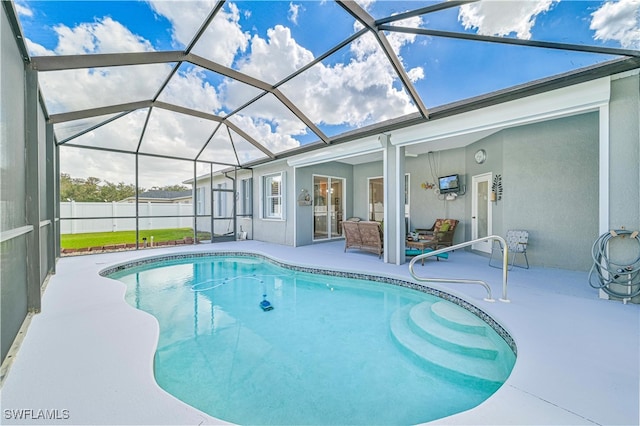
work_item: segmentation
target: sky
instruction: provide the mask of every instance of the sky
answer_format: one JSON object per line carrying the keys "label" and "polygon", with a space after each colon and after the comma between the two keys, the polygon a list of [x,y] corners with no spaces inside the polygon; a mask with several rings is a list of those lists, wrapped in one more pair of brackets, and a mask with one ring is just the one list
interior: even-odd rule
{"label": "sky", "polygon": [[[228,1],[193,47],[191,53],[273,85],[305,66],[363,27],[333,1],[265,1]],[[188,46],[214,6],[216,1],[19,1],[15,3],[31,56],[182,50]],[[389,32],[385,34],[425,105],[431,108],[615,58],[608,56]],[[393,23],[395,25],[485,35],[640,50],[640,0],[575,1],[571,0],[485,0]],[[401,83],[374,36],[367,33],[319,63],[279,86],[280,90],[328,137],[418,111],[414,102]],[[148,110],[137,110],[68,142],[76,144],[135,151],[139,145],[140,152],[232,163],[264,158],[264,154],[232,130],[220,129],[205,147],[205,143],[216,129],[218,123],[154,108],[142,141],[140,136]],[[49,114],[53,114],[153,98],[175,64],[149,65],[40,73],[39,78]],[[157,100],[225,117],[261,93],[257,88],[184,62]],[[275,154],[318,140],[318,136],[273,96],[268,94],[228,119]],[[68,148],[61,150],[61,171],[76,177],[94,176],[112,182],[131,182],[132,156]],[[159,186],[193,178],[193,165],[187,161],[145,159],[142,186]],[[436,3],[432,1],[383,1],[359,0],[359,4],[376,19]],[[55,125],[58,142],[113,116]],[[209,171],[208,165],[201,164],[196,172]],[[229,133],[237,148],[232,151]]]}

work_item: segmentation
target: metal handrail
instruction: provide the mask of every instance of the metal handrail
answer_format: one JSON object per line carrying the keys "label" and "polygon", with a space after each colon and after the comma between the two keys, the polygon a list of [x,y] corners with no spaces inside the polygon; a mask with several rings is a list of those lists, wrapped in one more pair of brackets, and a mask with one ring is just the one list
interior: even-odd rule
{"label": "metal handrail", "polygon": [[447,247],[418,255],[411,260],[409,266],[410,273],[415,280],[423,282],[439,282],[469,284],[478,284],[483,286],[487,291],[488,295],[484,300],[491,302],[495,301],[492,297],[490,286],[485,281],[479,280],[462,279],[440,278],[429,278],[417,276],[413,270],[415,262],[460,248],[466,247],[480,242],[497,240],[503,245],[503,283],[502,296],[499,300],[506,303],[510,302],[507,296],[508,255],[508,247],[505,239],[500,236],[493,235],[485,237]]}

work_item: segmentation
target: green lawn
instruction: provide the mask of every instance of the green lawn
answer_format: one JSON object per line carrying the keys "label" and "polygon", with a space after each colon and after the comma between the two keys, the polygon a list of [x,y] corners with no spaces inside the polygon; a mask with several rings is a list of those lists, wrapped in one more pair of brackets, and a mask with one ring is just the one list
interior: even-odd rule
{"label": "green lawn", "polygon": [[[61,248],[74,249],[110,245],[128,243],[135,243],[136,231],[120,231],[116,232],[85,233],[79,234],[61,234]],[[148,242],[150,242],[150,237],[154,236],[154,243],[165,241],[178,240],[187,237],[193,237],[193,230],[190,228],[179,228],[175,229],[144,230],[139,231],[140,244],[142,244],[142,239],[146,237]],[[198,239],[210,239],[210,234],[199,232]]]}

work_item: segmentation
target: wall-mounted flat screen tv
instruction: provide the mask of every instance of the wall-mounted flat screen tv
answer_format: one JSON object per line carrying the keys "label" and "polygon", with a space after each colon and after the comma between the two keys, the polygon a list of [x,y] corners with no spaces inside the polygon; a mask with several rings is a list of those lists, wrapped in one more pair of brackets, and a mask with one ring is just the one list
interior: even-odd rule
{"label": "wall-mounted flat screen tv", "polygon": [[445,193],[458,192],[460,191],[459,178],[458,173],[453,175],[445,176],[438,178],[439,183],[439,187],[440,193]]}

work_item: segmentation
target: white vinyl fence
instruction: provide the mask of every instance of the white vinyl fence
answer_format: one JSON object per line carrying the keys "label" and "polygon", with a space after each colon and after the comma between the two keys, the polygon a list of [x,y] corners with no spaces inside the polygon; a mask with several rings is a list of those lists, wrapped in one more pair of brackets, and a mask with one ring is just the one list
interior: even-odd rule
{"label": "white vinyl fence", "polygon": [[[100,202],[71,202],[60,202],[61,234],[72,234],[98,232],[105,232],[128,231],[136,229],[136,218],[119,219],[115,217],[136,216],[136,203]],[[141,218],[139,224],[139,230],[186,228],[193,228],[193,204],[168,203],[139,203],[139,216],[175,216],[169,217]],[[87,219],[89,218],[102,218],[100,219]]]}

